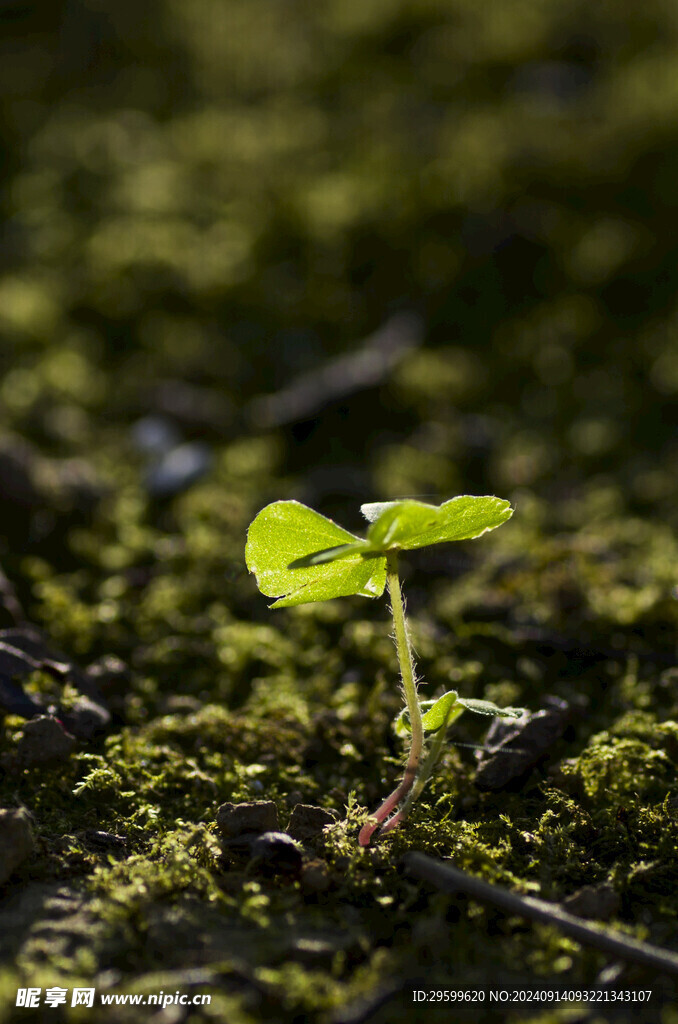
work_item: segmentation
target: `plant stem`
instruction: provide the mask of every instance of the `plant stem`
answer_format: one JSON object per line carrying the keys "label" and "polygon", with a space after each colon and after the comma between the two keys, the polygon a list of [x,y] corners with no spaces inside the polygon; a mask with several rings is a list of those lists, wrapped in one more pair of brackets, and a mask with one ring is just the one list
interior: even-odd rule
{"label": "plant stem", "polygon": [[[398,551],[391,551],[387,556],[387,583],[391,600],[391,608],[394,625],[394,632],[403,690],[410,718],[411,730],[411,744],[403,779],[399,785],[386,799],[362,829],[359,835],[359,842],[362,847],[369,845],[374,832],[408,794],[415,783],[423,751],[423,733],[422,718],[418,700],[413,661],[406,621],[398,571]],[[402,812],[398,812],[381,830],[387,830],[397,824],[401,817]]]}
{"label": "plant stem", "polygon": [[448,727],[466,710],[461,706],[452,706],[449,710],[446,720],[436,732],[425,759],[421,765],[415,781],[408,793],[399,811],[390,818],[381,828],[382,833],[389,831],[405,820],[411,807],[417,800],[424,788],[439,758]]}

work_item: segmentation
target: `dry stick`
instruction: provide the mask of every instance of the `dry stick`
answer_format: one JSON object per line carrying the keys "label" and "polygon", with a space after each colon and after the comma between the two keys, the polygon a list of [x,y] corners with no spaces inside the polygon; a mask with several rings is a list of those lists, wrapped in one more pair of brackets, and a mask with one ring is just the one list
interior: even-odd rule
{"label": "dry stick", "polygon": [[559,928],[562,932],[583,945],[591,946],[626,961],[633,962],[670,974],[678,974],[678,954],[622,935],[602,932],[560,909],[558,905],[531,897],[521,896],[478,879],[421,853],[413,852],[405,856],[403,861],[407,872],[411,875],[425,881],[446,892],[462,892],[479,901],[492,904],[507,912]]}

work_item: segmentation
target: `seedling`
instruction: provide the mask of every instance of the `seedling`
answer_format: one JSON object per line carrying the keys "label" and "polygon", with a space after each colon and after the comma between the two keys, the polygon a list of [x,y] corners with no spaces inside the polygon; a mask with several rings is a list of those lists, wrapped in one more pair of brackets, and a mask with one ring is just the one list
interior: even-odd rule
{"label": "seedling", "polygon": [[[396,732],[410,738],[410,748],[402,782],[395,788],[361,830],[358,842],[367,847],[378,828],[383,835],[403,821],[424,787],[440,755],[447,727],[466,710],[489,716],[520,717],[521,709],[498,707],[490,702],[461,698],[453,689],[434,701],[418,702],[417,684],[398,571],[399,552],[445,542],[476,538],[508,520],[513,512],[508,501],[491,496],[459,496],[436,506],[411,499],[362,505],[361,510],[370,525],[364,540],[345,530],[327,518],[297,501],[277,501],[263,508],[249,527],[245,559],[263,594],[278,599],[269,607],[280,608],[356,594],[372,598],[380,597],[387,585],[390,596],[396,646],[406,707],[396,721]],[[424,741],[425,733],[432,737],[426,752]]]}

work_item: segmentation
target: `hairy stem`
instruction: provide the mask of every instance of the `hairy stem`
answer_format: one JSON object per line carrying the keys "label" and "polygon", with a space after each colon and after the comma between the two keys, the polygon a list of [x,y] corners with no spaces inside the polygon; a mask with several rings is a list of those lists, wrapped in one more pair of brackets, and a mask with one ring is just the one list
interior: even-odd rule
{"label": "hairy stem", "polygon": [[[411,744],[403,779],[396,789],[390,794],[362,829],[359,835],[360,846],[368,846],[373,834],[411,790],[416,780],[423,749],[423,731],[421,714],[418,699],[412,654],[406,622],[398,572],[398,555],[396,550],[387,555],[387,583],[390,596],[396,646],[400,669],[402,685],[411,723]],[[388,822],[385,829],[393,826]]]}
{"label": "hairy stem", "polygon": [[412,806],[417,800],[424,788],[439,758],[448,727],[464,712],[464,706],[452,706],[443,725],[438,729],[430,746],[426,757],[421,765],[415,781],[407,794],[401,808],[381,827],[381,834],[389,831],[405,820]]}

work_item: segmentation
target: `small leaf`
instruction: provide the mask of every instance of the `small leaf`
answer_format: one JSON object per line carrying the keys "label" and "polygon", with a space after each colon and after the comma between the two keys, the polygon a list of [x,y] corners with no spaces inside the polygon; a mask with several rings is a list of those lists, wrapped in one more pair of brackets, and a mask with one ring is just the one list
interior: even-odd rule
{"label": "small leaf", "polygon": [[[458,695],[456,691],[452,690],[445,693],[433,703],[430,709],[423,716],[422,722],[423,726],[426,731],[436,731],[445,725],[454,706],[458,701]],[[460,707],[454,717],[456,718],[463,711]]]}
{"label": "small leaf", "polygon": [[[452,723],[463,711],[462,702],[458,700],[456,691],[449,691],[437,699],[421,701],[419,705],[422,713],[422,724],[425,732],[435,732],[444,726]],[[404,708],[394,722],[394,728],[397,734],[402,737],[410,736],[411,726],[408,710]],[[455,704],[459,704],[459,708],[455,708]]]}
{"label": "small leaf", "polygon": [[412,500],[366,504],[361,507],[361,511],[371,524],[367,536],[370,546],[375,552],[396,549],[408,550],[445,542],[476,538],[486,532],[496,528],[512,516],[513,511],[508,501],[492,496],[473,496],[465,495],[456,497],[438,506]]}
{"label": "small leaf", "polygon": [[[385,587],[386,575],[385,557],[368,550],[365,543],[327,518],[297,501],[278,501],[267,506],[259,513],[249,527],[246,549],[246,562],[249,570],[255,574],[260,591],[267,596],[280,598],[270,607],[285,607],[357,594],[373,598],[381,595]],[[328,556],[332,552],[327,563],[318,556]]]}
{"label": "small leaf", "polygon": [[497,716],[513,718],[520,718],[526,709],[510,707],[500,708],[491,701],[458,698],[458,703],[464,706],[465,709],[478,714],[495,717]]}
{"label": "small leaf", "polygon": [[[411,726],[409,712],[406,706],[399,713],[393,723],[393,727],[396,734],[402,738],[408,738],[411,734]],[[420,710],[430,707],[435,701],[424,701],[420,703]]]}
{"label": "small leaf", "polygon": [[[422,724],[425,732],[433,732],[450,725],[466,710],[480,714],[494,717],[498,716],[512,718],[520,718],[525,709],[512,707],[502,708],[489,701],[470,699],[458,697],[457,691],[448,691],[436,700],[428,700],[420,702],[420,709],[422,713]],[[394,729],[399,736],[406,737],[411,734],[411,728],[408,710],[404,708],[394,722]]]}

